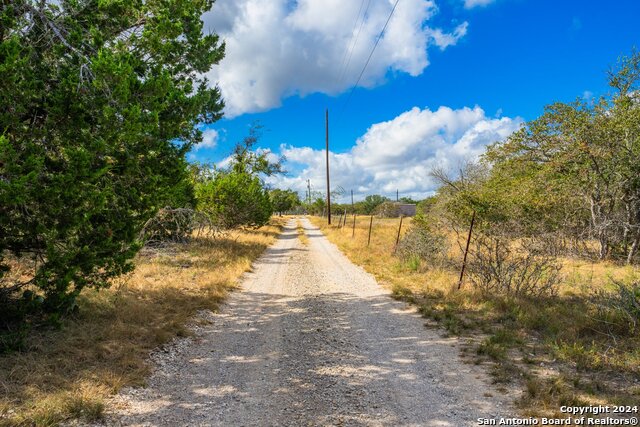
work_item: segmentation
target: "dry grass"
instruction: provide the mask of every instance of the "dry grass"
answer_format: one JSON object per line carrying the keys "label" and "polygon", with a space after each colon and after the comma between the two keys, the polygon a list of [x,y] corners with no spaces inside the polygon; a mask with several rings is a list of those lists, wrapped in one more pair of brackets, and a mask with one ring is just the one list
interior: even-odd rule
{"label": "dry grass", "polygon": [[[595,263],[563,258],[563,280],[557,297],[533,300],[483,296],[466,284],[460,292],[456,290],[459,261],[448,267],[430,268],[415,260],[404,262],[393,255],[399,219],[375,219],[371,244],[366,248],[369,217],[361,217],[356,221],[355,238],[351,237],[351,223],[343,229],[326,226],[321,218],[311,219],[353,262],[362,266],[393,292],[396,297],[417,305],[424,316],[444,327],[446,333],[466,336],[478,344],[471,352],[476,363],[490,362],[495,383],[504,383],[518,377],[525,392],[519,404],[526,415],[550,416],[557,413],[561,404],[589,403],[598,404],[637,404],[640,396],[640,337],[638,333],[622,336],[607,332],[606,327],[597,317],[591,299],[595,291],[610,288],[612,279],[629,281],[640,277],[638,267],[620,266],[609,262]],[[462,257],[456,244],[452,248],[455,261]],[[402,230],[407,230],[411,222],[405,219]]]}
{"label": "dry grass", "polygon": [[102,416],[105,399],[123,386],[144,384],[149,372],[147,358],[150,350],[178,336],[189,334],[186,324],[197,311],[203,309],[215,310],[229,290],[233,289],[240,275],[250,269],[251,264],[277,236],[284,220],[275,218],[271,224],[258,230],[237,232],[216,240],[202,239],[185,245],[175,246],[156,251],[143,251],[136,260],[136,271],[107,290],[84,292],[79,301],[80,313],[74,318],[66,320],[61,330],[43,330],[32,333],[28,338],[26,350],[0,357],[0,426],[52,426],[69,419],[80,418],[94,421]]}
{"label": "dry grass", "polygon": [[298,237],[302,243],[306,246],[309,244],[309,239],[304,230],[304,228],[301,223],[300,220],[297,220],[297,227]]}

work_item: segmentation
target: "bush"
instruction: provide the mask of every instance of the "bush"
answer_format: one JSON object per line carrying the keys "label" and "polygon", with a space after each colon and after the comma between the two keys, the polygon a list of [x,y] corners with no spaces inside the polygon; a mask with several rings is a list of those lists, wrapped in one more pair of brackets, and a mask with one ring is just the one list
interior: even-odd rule
{"label": "bush", "polygon": [[523,297],[551,296],[556,294],[560,279],[561,265],[555,258],[528,250],[526,241],[517,244],[501,236],[491,236],[479,235],[475,240],[475,250],[471,251],[467,269],[469,278],[473,285],[484,294]]}
{"label": "bush", "polygon": [[448,250],[448,246],[446,236],[435,233],[426,227],[413,225],[407,232],[398,244],[397,253],[400,258],[406,262],[417,259],[424,261],[428,264],[433,266],[441,263],[446,260]]}
{"label": "bush", "polygon": [[205,235],[215,237],[218,230],[211,221],[207,215],[188,208],[179,208],[175,209],[165,208],[160,210],[157,214],[146,223],[141,233],[140,238],[146,246],[160,246],[166,243],[187,243],[191,238]]}
{"label": "bush", "polygon": [[258,177],[245,172],[227,171],[220,171],[212,178],[196,185],[196,196],[198,200],[198,209],[208,215],[215,225],[223,229],[231,229],[239,227],[259,227],[265,225],[273,214],[273,210],[269,194]]}
{"label": "bush", "polygon": [[595,294],[595,300],[599,314],[598,318],[606,324],[616,326],[619,331],[623,333],[634,334],[640,330],[640,281],[628,284],[620,281],[614,281],[615,291],[611,292],[602,291]]}

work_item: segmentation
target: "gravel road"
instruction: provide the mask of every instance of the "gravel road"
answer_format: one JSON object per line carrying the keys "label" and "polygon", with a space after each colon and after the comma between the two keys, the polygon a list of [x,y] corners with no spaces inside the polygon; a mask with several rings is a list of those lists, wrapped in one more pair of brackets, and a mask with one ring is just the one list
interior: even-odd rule
{"label": "gravel road", "polygon": [[295,219],[289,222],[278,240],[255,264],[252,272],[245,275],[239,291],[232,294],[219,313],[202,315],[210,321],[196,328],[195,337],[179,340],[155,353],[152,358],[157,367],[146,388],[125,390],[115,398],[106,424],[134,426],[475,426],[477,417],[493,418],[512,414],[508,397],[495,392],[482,367],[462,363],[455,339],[442,338],[438,331],[424,327],[424,321],[403,303],[393,300],[371,275],[353,264],[306,219],[300,219],[310,240],[306,247],[298,238]]}

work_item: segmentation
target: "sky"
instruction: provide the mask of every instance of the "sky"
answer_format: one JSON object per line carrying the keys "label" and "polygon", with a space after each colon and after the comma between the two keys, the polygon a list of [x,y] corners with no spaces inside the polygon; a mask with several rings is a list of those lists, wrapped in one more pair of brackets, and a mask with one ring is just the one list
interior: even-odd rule
{"label": "sky", "polygon": [[206,31],[217,32],[226,43],[226,57],[206,74],[212,83],[219,86],[225,101],[225,118],[203,129],[204,139],[189,155],[189,160],[223,165],[235,143],[246,137],[252,124],[262,125],[259,147],[275,159],[285,155],[287,174],[266,178],[271,187],[296,189],[304,197],[308,178],[314,191],[325,190],[325,110],[329,111],[330,154],[332,191],[342,189],[347,193],[335,201],[346,202],[352,189],[357,201],[372,193],[394,198],[396,194],[419,199],[431,195],[438,186],[428,175],[435,166],[454,172],[460,165],[481,155],[487,145],[505,139],[527,121],[537,118],[548,104],[596,97],[608,94],[607,73],[621,55],[629,54],[634,47],[640,48],[640,1],[548,0],[396,0],[362,0],[217,0],[211,11],[202,16]]}

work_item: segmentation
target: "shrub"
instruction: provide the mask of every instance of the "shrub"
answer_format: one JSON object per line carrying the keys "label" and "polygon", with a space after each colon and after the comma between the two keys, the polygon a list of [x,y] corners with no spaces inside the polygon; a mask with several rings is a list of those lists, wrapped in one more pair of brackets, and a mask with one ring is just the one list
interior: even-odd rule
{"label": "shrub", "polygon": [[259,227],[266,224],[273,213],[271,201],[267,191],[258,177],[245,172],[229,171],[220,171],[213,178],[200,183],[196,187],[196,194],[198,201],[198,209],[208,215],[215,225],[223,229],[230,229],[240,227]]}
{"label": "shrub", "polygon": [[185,243],[192,238],[205,235],[215,237],[218,230],[207,215],[189,208],[165,208],[160,210],[157,214],[146,223],[141,233],[140,238],[146,246],[158,246],[168,243]]}
{"label": "shrub", "polygon": [[555,258],[534,252],[526,249],[526,240],[518,244],[500,236],[491,236],[479,235],[475,240],[475,250],[471,251],[467,269],[469,278],[473,285],[484,294],[501,295],[521,297],[551,296],[556,294],[560,278],[561,265]]}
{"label": "shrub", "polygon": [[634,334],[640,330],[640,280],[629,284],[614,280],[615,290],[611,292],[601,291],[595,294],[595,302],[598,309],[599,319],[606,324],[616,326],[619,331],[624,334]]}
{"label": "shrub", "polygon": [[418,259],[432,266],[442,263],[446,258],[448,247],[446,236],[433,232],[427,227],[413,225],[407,232],[398,244],[397,253],[402,260],[407,261]]}
{"label": "shrub", "polygon": [[285,212],[289,211],[301,204],[298,193],[292,190],[288,189],[289,190],[273,189],[270,193],[271,202],[273,206],[273,210],[279,213],[280,217]]}

